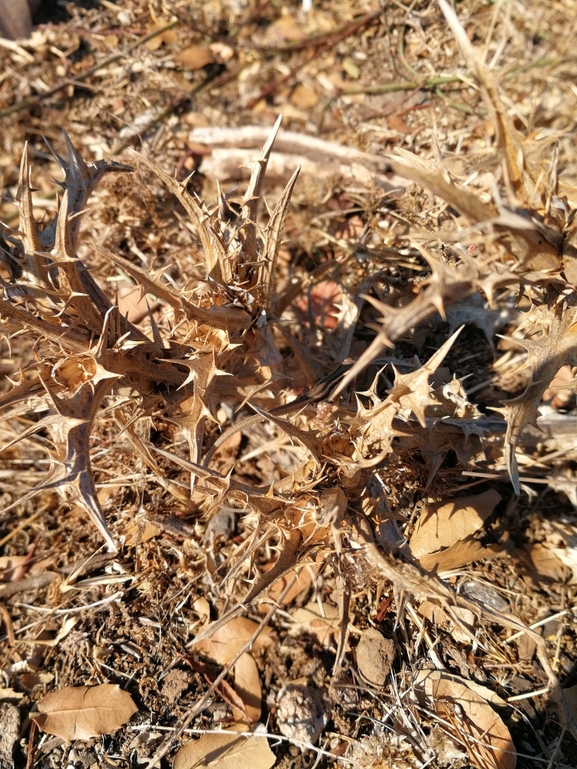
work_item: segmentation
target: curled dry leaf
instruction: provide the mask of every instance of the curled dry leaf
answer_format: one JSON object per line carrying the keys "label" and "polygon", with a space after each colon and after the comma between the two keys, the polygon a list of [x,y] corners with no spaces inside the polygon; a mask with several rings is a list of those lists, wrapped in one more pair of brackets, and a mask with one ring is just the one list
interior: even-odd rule
{"label": "curled dry leaf", "polygon": [[562,562],[556,555],[553,547],[547,544],[535,543],[528,550],[528,555],[531,563],[540,578],[550,579],[558,581],[564,579],[565,575],[565,570]]}
{"label": "curled dry leaf", "polygon": [[138,709],[131,696],[117,685],[109,684],[102,684],[97,686],[67,687],[47,694],[38,704],[39,713],[31,713],[30,717],[42,731],[62,738],[67,741],[78,740],[86,740],[105,734],[111,734],[128,722]]}
{"label": "curled dry leaf", "polygon": [[40,646],[47,646],[54,647],[58,645],[62,639],[66,637],[70,632],[79,622],[79,617],[76,615],[71,615],[64,620],[61,627],[53,638],[46,638],[38,639],[34,642]]}
{"label": "curled dry leaf", "polygon": [[421,670],[417,675],[415,682],[415,687],[417,692],[425,693],[429,697],[433,697],[433,683],[442,679],[450,681],[465,686],[475,693],[484,700],[494,706],[503,708],[507,707],[507,702],[492,690],[472,680],[469,680],[451,673],[445,670]]}
{"label": "curled dry leaf", "polygon": [[426,571],[447,572],[451,570],[460,568],[475,561],[479,561],[489,558],[494,557],[502,552],[502,548],[499,544],[495,544],[488,547],[483,547],[479,541],[473,538],[469,538],[456,543],[448,548],[444,550],[421,556],[419,559],[420,564]]}
{"label": "curled dry leaf", "polygon": [[218,769],[268,769],[274,765],[276,758],[269,746],[266,738],[254,736],[246,737],[231,731],[227,731],[219,734],[209,734],[202,736],[199,740],[189,742],[179,750],[174,759],[173,769],[200,769],[204,767],[218,767]]}

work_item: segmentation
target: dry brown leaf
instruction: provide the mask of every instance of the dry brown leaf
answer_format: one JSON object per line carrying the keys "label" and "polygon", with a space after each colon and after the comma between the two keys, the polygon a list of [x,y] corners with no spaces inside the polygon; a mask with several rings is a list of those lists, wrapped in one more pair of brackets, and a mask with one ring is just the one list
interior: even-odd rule
{"label": "dry brown leaf", "polygon": [[562,548],[555,548],[553,552],[562,563],[573,572],[572,576],[568,582],[568,584],[573,585],[577,584],[577,547],[573,546],[572,547]]}
{"label": "dry brown leaf", "polygon": [[448,678],[443,677],[432,682],[432,698],[437,715],[451,724],[453,733],[464,745],[471,761],[478,769],[516,769],[516,751],[509,731],[500,717],[484,699],[465,684]]}
{"label": "dry brown leaf", "polygon": [[196,613],[200,618],[202,623],[208,622],[210,618],[210,604],[206,598],[202,596],[195,598],[192,604],[193,608]]}
{"label": "dry brown leaf", "polygon": [[451,618],[440,605],[429,600],[425,600],[418,606],[418,613],[430,621],[433,625],[440,626],[444,626],[450,629],[452,637],[456,640],[466,643],[470,641],[472,630],[475,625],[475,615],[468,609],[456,606],[452,608],[452,615],[462,622],[462,624],[471,629],[469,633],[460,628]]}
{"label": "dry brown leaf", "polygon": [[42,638],[36,639],[35,644],[42,646],[56,647],[62,639],[66,637],[75,626],[79,623],[80,619],[77,615],[71,615],[65,619],[58,633],[52,638]]}
{"label": "dry brown leaf", "polygon": [[424,692],[427,697],[433,697],[433,684],[439,680],[444,679],[465,686],[484,700],[496,707],[507,707],[507,702],[490,689],[472,680],[463,678],[446,670],[421,670],[417,675],[415,681],[415,685],[417,692]]}
{"label": "dry brown leaf", "polygon": [[415,133],[417,129],[408,125],[399,114],[391,114],[387,119],[387,123],[389,128],[394,131],[400,133],[408,134],[409,135]]}
{"label": "dry brown leaf", "polygon": [[154,523],[144,517],[137,516],[127,527],[125,531],[125,545],[128,547],[133,547],[144,543],[154,538],[162,533],[162,529]]}
{"label": "dry brown leaf", "polygon": [[[282,606],[289,606],[296,598],[307,590],[318,573],[320,567],[320,563],[310,563],[296,569],[292,569],[274,583],[268,592],[267,598],[273,602],[278,601],[290,582],[294,579],[293,585],[283,597],[281,603]],[[263,610],[268,610],[267,604],[263,604]],[[262,569],[266,573],[267,569]]]}
{"label": "dry brown leaf", "polygon": [[320,644],[324,646],[332,646],[335,635],[338,633],[340,624],[340,615],[337,607],[323,602],[321,610],[316,602],[309,602],[306,606],[295,610],[292,614],[294,620],[302,626],[304,630],[315,636]]}
{"label": "dry brown leaf", "polygon": [[175,58],[178,63],[186,70],[193,71],[197,70],[215,61],[213,53],[208,46],[200,45],[192,45],[181,51]]}
{"label": "dry brown leaf", "polygon": [[234,689],[244,703],[244,712],[238,712],[233,707],[233,713],[237,722],[244,722],[248,719],[250,724],[256,723],[260,720],[262,705],[262,689],[257,666],[252,656],[248,653],[244,653],[235,664],[234,671]]}
{"label": "dry brown leaf", "polygon": [[473,496],[458,498],[446,503],[439,503],[428,505],[423,512],[419,520],[417,527],[410,540],[410,548],[414,557],[420,560],[425,556],[445,549],[462,542],[480,529],[501,499],[499,493],[492,488],[483,493]]}
{"label": "dry brown leaf", "polygon": [[129,285],[124,285],[118,288],[118,297],[117,301],[120,314],[125,317],[132,323],[138,323],[150,313],[161,305],[157,302],[151,305],[143,295],[140,287]]}
{"label": "dry brown leaf", "polygon": [[562,581],[565,577],[565,569],[563,563],[557,556],[553,547],[546,544],[536,543],[531,546],[528,550],[528,554],[531,562],[537,573],[542,577],[557,581]]}
{"label": "dry brown leaf", "polygon": [[316,92],[311,88],[302,84],[297,84],[291,95],[290,100],[296,107],[303,110],[312,108],[318,103],[319,98]]}
{"label": "dry brown leaf", "polygon": [[138,710],[131,696],[114,684],[102,684],[97,686],[67,687],[47,694],[38,704],[39,713],[31,713],[30,718],[36,722],[40,730],[69,741],[80,739],[85,740],[105,734],[111,734],[128,722]]}
{"label": "dry brown leaf", "polygon": [[21,569],[29,560],[29,555],[24,555],[20,556],[0,556],[0,582],[10,582],[19,578],[17,574],[21,573]]}
{"label": "dry brown leaf", "polygon": [[[240,723],[245,724],[249,719],[245,704],[240,695],[235,690],[231,684],[225,679],[217,685],[216,690],[222,698],[230,707],[235,717],[237,725]],[[205,679],[212,685],[214,681],[213,677],[205,673]]]}
{"label": "dry brown leaf", "polygon": [[449,617],[441,606],[438,604],[428,600],[422,601],[417,610],[420,615],[428,620],[435,625],[442,625],[450,621]]}
{"label": "dry brown leaf", "polygon": [[280,17],[267,27],[263,41],[267,44],[273,45],[292,40],[299,40],[303,38],[305,33],[302,27],[290,13],[285,13]]}
{"label": "dry brown leaf", "polygon": [[451,570],[460,568],[472,562],[494,557],[500,554],[504,550],[501,546],[497,544],[487,547],[483,547],[479,541],[473,538],[468,538],[456,543],[445,550],[423,555],[418,559],[421,566],[427,571],[446,572]]}
{"label": "dry brown leaf", "polygon": [[[214,632],[211,636],[200,641],[195,645],[195,649],[205,654],[218,664],[225,665],[230,662],[255,633],[259,625],[252,620],[242,617],[235,617]],[[263,648],[272,642],[271,631],[265,627],[253,644],[253,649],[257,650]]]}
{"label": "dry brown leaf", "polygon": [[313,286],[307,298],[300,301],[295,305],[297,310],[301,313],[304,323],[314,320],[315,326],[333,329],[337,327],[338,321],[338,306],[342,301],[342,297],[343,293],[341,288],[335,281],[325,280]]}
{"label": "dry brown leaf", "polygon": [[[154,36],[145,43],[146,48],[152,51],[157,50],[162,44],[171,45],[178,41],[178,37],[173,29],[168,29],[161,33]],[[147,33],[151,33],[163,27],[164,23],[159,20],[158,22],[149,24],[147,26]]]}
{"label": "dry brown leaf", "polygon": [[236,733],[227,731],[220,734],[209,734],[202,736],[199,740],[189,742],[179,750],[174,759],[173,769],[200,769],[204,767],[218,767],[218,769],[269,769],[274,765],[276,758],[264,737],[251,736],[247,738]]}

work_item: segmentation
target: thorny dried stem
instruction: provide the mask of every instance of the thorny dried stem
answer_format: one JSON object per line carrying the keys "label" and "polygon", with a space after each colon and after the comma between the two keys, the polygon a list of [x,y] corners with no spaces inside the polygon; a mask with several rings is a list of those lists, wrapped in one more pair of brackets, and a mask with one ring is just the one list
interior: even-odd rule
{"label": "thorny dried stem", "polygon": [[[434,625],[448,647],[433,650],[439,667],[458,657],[452,633],[466,646],[459,671],[478,671],[475,655],[489,655],[507,629],[530,638],[565,730],[577,738],[576,720],[555,672],[546,640],[512,611],[462,594],[443,576],[461,577],[476,558],[463,559],[465,550],[481,558],[522,559],[505,533],[525,494],[536,495],[530,478],[567,489],[574,504],[573,447],[565,447],[557,430],[544,448],[530,431],[547,425],[546,394],[561,368],[577,366],[577,271],[575,189],[562,176],[557,138],[520,133],[501,89],[509,73],[488,68],[448,2],[437,1],[469,72],[390,83],[342,87],[339,95],[434,88],[459,82],[464,91],[473,80],[494,130],[493,153],[479,161],[438,150],[436,161],[401,146],[378,160],[366,194],[329,190],[330,215],[317,211],[298,234],[300,171],[295,171],[270,207],[265,204],[266,173],[281,122],[278,118],[238,197],[217,185],[214,203],[193,192],[194,177],[180,181],[150,159],[152,152],[133,153],[133,166],[107,161],[86,162],[64,133],[65,159],[49,148],[64,177],[55,214],[39,222],[29,149],[25,146],[13,198],[19,212],[18,227],[0,226],[0,323],[5,339],[23,358],[0,397],[2,455],[19,462],[26,452],[49,467],[41,479],[35,467],[3,490],[3,521],[17,509],[36,521],[30,502],[41,498],[64,529],[82,511],[104,542],[119,573],[135,549],[134,592],[144,595],[169,560],[167,551],[154,551],[145,529],[159,521],[185,519],[197,571],[169,606],[185,607],[194,588],[211,599],[204,628],[195,627],[195,642],[206,641],[235,618],[272,603],[252,636],[201,695],[180,712],[175,730],[146,760],[155,767],[203,711],[235,663],[279,613],[305,561],[315,573],[311,588],[325,612],[327,595],[341,612],[335,642],[315,640],[334,654],[335,681],[348,664],[352,631],[362,636],[372,616],[362,603],[388,590],[392,598],[373,626],[385,627],[388,606],[395,604],[394,631],[404,632],[414,660],[404,656],[402,674],[410,681],[419,660],[409,638],[416,616],[425,628]],[[139,245],[87,244],[82,227],[102,202],[101,192],[114,175],[135,173],[160,230],[177,220],[180,241],[157,270]],[[484,518],[471,502],[467,517],[483,519],[438,553],[437,567],[427,572],[411,543],[415,532],[445,505],[458,507],[470,490],[470,476],[504,478],[511,483],[473,482],[498,500]],[[55,572],[19,580],[0,587],[3,601],[21,591],[48,587],[63,602],[94,586],[79,582],[84,562],[65,579]],[[381,18],[380,8],[341,28],[276,47],[286,54],[319,45],[315,58]],[[293,79],[303,63],[298,61],[244,100],[250,107]],[[479,761],[458,728],[457,707],[434,710],[427,711],[461,740],[472,762]],[[301,266],[320,246],[328,251],[341,245],[351,258],[327,257],[308,271]],[[113,280],[139,290],[139,313],[130,315]],[[40,102],[63,89],[63,82],[0,113],[1,118]],[[367,767],[366,742],[351,739],[350,763]],[[423,741],[410,736],[410,717],[394,728],[423,757]],[[120,592],[94,599],[90,606],[116,604],[133,620]],[[163,23],[129,48],[128,52],[176,27]],[[120,60],[116,53],[74,79],[78,82]],[[397,49],[410,72],[407,33],[404,22]],[[1,607],[11,644],[23,629]],[[517,382],[503,402],[494,393],[508,378]],[[480,373],[462,364],[476,357],[490,360]],[[376,157],[368,152],[343,159],[340,167]],[[564,545],[571,541],[562,521],[554,533]],[[188,572],[183,548],[177,546],[179,574]],[[97,578],[99,587],[115,584],[113,570]],[[167,193],[179,203],[178,214],[164,204]],[[404,614],[405,595],[420,605]],[[25,530],[17,524],[2,546]],[[449,515],[439,526],[459,527]],[[571,371],[563,386],[575,389]],[[390,168],[398,175],[385,185]],[[68,505],[53,501],[57,491]]]}

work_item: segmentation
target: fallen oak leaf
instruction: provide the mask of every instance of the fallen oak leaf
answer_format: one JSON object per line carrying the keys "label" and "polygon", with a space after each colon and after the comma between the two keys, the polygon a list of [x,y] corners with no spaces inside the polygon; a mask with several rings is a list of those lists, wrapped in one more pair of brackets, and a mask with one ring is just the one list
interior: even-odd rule
{"label": "fallen oak leaf", "polygon": [[316,637],[319,644],[325,647],[331,647],[335,638],[338,634],[340,623],[340,613],[337,607],[327,603],[323,603],[321,610],[316,602],[311,601],[304,607],[298,608],[291,614],[297,624],[295,630],[297,632],[307,632]]}
{"label": "fallen oak leaf", "polygon": [[233,711],[237,723],[248,720],[252,725],[260,720],[262,707],[262,689],[258,669],[255,661],[250,654],[244,653],[237,661],[234,668],[234,689],[242,701],[243,705],[242,710]]}
{"label": "fallen oak leaf", "polygon": [[415,680],[415,693],[420,705],[428,705],[444,723],[452,735],[462,743],[468,754],[472,765],[480,769],[515,769],[517,760],[516,750],[509,731],[501,718],[491,705],[502,707],[506,706],[506,702],[488,688],[442,670],[421,670]]}
{"label": "fallen oak leaf", "polygon": [[433,697],[433,688],[439,680],[443,680],[450,681],[456,684],[465,686],[491,705],[498,708],[507,708],[507,702],[495,692],[489,688],[480,684],[473,680],[467,679],[452,673],[447,670],[431,670],[423,669],[417,673],[414,682],[415,690],[419,696],[423,692],[428,697]]}
{"label": "fallen oak leaf", "polygon": [[476,539],[469,537],[443,550],[420,556],[418,560],[422,568],[426,571],[434,571],[438,573],[446,572],[460,568],[476,561],[483,561],[497,556],[504,552],[504,548],[497,543],[485,547]]}
{"label": "fallen oak leaf", "polygon": [[462,742],[473,765],[479,769],[515,769],[517,761],[516,751],[508,729],[500,717],[492,708],[486,700],[463,683],[445,678],[433,681],[432,697],[437,715],[451,722],[455,736]]}
{"label": "fallen oak leaf", "polygon": [[[213,667],[199,660],[193,658],[185,655],[184,660],[194,671],[202,675],[208,684],[213,687],[222,699],[232,709],[236,724],[252,722],[252,720],[247,705],[237,690],[237,684],[236,679],[234,688],[225,678],[218,683],[215,683],[218,677],[217,672]],[[251,656],[246,654],[240,657],[249,657]],[[235,665],[235,680],[237,669]]]}
{"label": "fallen oak leaf", "polygon": [[[253,636],[259,627],[258,623],[244,617],[235,617],[216,629],[209,637],[204,637],[195,643],[195,649],[221,665],[225,665],[231,662],[240,650]],[[254,641],[252,648],[257,651],[272,643],[271,632],[266,627]]]}
{"label": "fallen oak leaf", "polygon": [[[485,522],[501,499],[499,493],[492,488],[481,494],[454,499],[449,502],[428,505],[422,514],[417,527],[410,540],[410,547],[412,555],[420,561],[433,553],[438,557],[448,549],[466,541],[483,526]],[[478,555],[473,553],[474,558]]]}
{"label": "fallen oak leaf", "polygon": [[105,734],[111,734],[128,722],[138,709],[129,693],[124,691],[117,684],[102,684],[95,686],[68,687],[48,693],[38,704],[39,713],[31,713],[30,717],[42,731],[62,738],[67,741],[78,740],[86,740]]}
{"label": "fallen oak leaf", "polygon": [[173,769],[200,769],[204,767],[218,767],[218,769],[270,769],[276,761],[276,757],[270,748],[266,738],[254,736],[247,737],[232,731],[223,731],[222,734],[205,734],[198,740],[189,742],[179,750],[174,759]]}

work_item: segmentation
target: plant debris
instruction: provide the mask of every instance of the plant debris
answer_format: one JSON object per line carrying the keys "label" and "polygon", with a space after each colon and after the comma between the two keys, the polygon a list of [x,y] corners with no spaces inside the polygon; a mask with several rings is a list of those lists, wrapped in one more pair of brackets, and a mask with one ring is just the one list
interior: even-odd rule
{"label": "plant debris", "polygon": [[27,766],[235,766],[468,767],[498,769],[576,766],[575,664],[577,303],[576,180],[572,42],[577,12],[532,2],[520,6],[432,0],[355,8],[344,4],[167,4],[131,2],[69,8],[70,21],[37,26],[26,38],[0,41],[3,199],[0,204],[0,320],[3,382],[0,391],[0,617],[1,631],[0,765]]}
{"label": "plant debris", "polygon": [[116,685],[102,684],[94,687],[67,687],[48,693],[38,704],[39,714],[31,714],[31,717],[42,731],[58,736],[67,741],[78,740],[87,740],[103,734],[111,734],[128,722],[138,709],[129,694]]}

